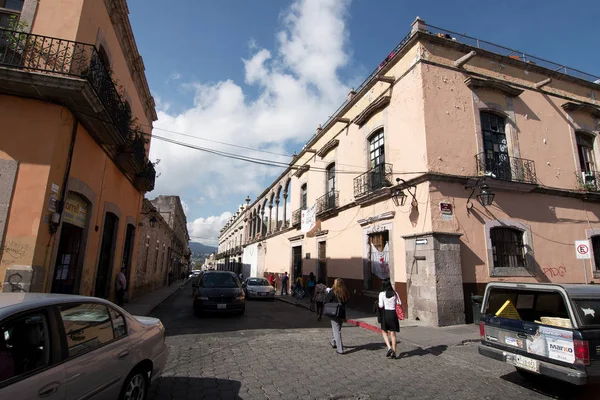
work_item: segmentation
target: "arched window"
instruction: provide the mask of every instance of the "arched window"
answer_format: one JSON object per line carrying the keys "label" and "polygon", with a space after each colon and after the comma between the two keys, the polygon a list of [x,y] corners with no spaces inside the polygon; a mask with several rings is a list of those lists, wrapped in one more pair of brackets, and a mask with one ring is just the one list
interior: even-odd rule
{"label": "arched window", "polygon": [[375,168],[385,163],[384,144],[384,132],[382,128],[370,137],[369,142],[369,152],[370,169]]}
{"label": "arched window", "polygon": [[307,185],[306,183],[301,186],[301,207],[299,207],[303,210],[306,210],[307,208]]}
{"label": "arched window", "polygon": [[517,229],[504,227],[495,227],[490,229],[490,236],[493,254],[493,264],[494,268],[526,268],[525,254],[525,250],[523,238],[523,231]]}
{"label": "arched window", "polygon": [[326,193],[331,193],[335,192],[335,164],[333,163],[326,168],[326,180],[327,178],[326,187]]}

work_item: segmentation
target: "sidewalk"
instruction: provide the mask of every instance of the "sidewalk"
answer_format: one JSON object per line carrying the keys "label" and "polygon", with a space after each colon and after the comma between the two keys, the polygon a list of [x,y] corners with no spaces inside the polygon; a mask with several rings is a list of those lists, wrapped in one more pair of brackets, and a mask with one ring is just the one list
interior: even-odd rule
{"label": "sidewalk", "polygon": [[123,308],[131,314],[138,316],[146,316],[152,312],[157,307],[173,295],[180,289],[184,287],[189,280],[182,281],[177,281],[171,284],[171,286],[166,286],[133,299],[128,303],[125,304]]}
{"label": "sidewalk", "polygon": [[[454,346],[472,342],[476,342],[480,341],[479,325],[474,324],[442,327],[433,327],[425,326],[422,322],[414,320],[404,320],[400,322],[400,331],[398,335],[399,340],[425,349],[443,346]],[[347,309],[347,323],[357,326],[379,333],[381,332],[376,316],[356,310]],[[310,309],[310,300],[306,298],[300,300],[290,296],[284,296],[276,295],[277,300],[303,308]]]}

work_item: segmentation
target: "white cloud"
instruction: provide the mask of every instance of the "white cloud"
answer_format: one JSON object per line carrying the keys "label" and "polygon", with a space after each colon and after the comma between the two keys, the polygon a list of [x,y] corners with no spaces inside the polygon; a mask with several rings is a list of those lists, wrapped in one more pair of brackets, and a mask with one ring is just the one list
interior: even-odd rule
{"label": "white cloud", "polygon": [[168,76],[166,83],[168,83],[172,81],[179,80],[182,76],[181,74],[175,71]]}
{"label": "white cloud", "polygon": [[[313,135],[316,127],[342,103],[349,89],[338,77],[338,71],[348,63],[349,55],[346,50],[347,35],[345,25],[349,2],[344,0],[296,0],[281,17],[282,27],[277,34],[277,47],[271,50],[263,49],[253,40],[249,41],[252,54],[248,59],[241,60],[244,69],[245,83],[258,89],[256,97],[250,99],[239,84],[229,79],[214,83],[192,82],[184,84],[194,95],[193,106],[179,113],[171,112],[168,108],[158,107],[158,120],[154,127],[220,141],[285,153],[285,143],[303,143]],[[221,204],[232,198],[242,201],[249,194],[259,194],[264,188],[265,179],[272,179],[281,173],[282,169],[240,162],[153,139],[151,149],[151,159],[162,159],[156,170],[162,175],[157,179],[154,194],[180,194],[184,191],[192,192],[189,197],[203,199],[190,204],[192,215],[199,215],[193,211],[203,203]],[[239,149],[182,136],[156,129],[155,134],[191,144],[255,157],[288,162],[289,158]],[[217,221],[226,213],[209,218]]]}
{"label": "white cloud", "polygon": [[191,241],[198,242],[208,245],[212,245],[216,246],[218,242],[217,238],[219,232],[222,227],[231,217],[233,213],[227,211],[218,216],[213,216],[206,218],[198,218],[191,222],[187,222],[187,226]]}

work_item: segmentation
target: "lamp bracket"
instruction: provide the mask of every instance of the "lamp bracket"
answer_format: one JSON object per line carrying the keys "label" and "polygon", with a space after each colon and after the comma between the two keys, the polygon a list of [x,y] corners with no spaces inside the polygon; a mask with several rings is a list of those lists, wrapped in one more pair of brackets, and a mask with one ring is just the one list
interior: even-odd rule
{"label": "lamp bracket", "polygon": [[[416,186],[414,185],[410,185],[403,179],[398,177],[397,179],[396,177],[396,181],[398,185],[403,184],[407,191],[410,195],[412,198],[411,205],[416,208],[418,207],[418,202],[416,198]],[[411,187],[414,191],[415,192],[411,192]]]}

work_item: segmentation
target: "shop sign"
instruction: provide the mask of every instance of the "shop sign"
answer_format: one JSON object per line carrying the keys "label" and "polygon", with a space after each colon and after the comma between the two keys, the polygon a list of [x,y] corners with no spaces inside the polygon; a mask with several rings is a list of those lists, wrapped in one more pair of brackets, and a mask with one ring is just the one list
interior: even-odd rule
{"label": "shop sign", "polygon": [[63,210],[63,221],[79,227],[84,228],[86,224],[87,220],[87,213],[88,203],[80,196],[72,192],[69,192],[66,198],[65,203]]}

